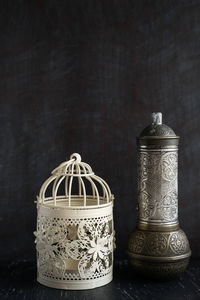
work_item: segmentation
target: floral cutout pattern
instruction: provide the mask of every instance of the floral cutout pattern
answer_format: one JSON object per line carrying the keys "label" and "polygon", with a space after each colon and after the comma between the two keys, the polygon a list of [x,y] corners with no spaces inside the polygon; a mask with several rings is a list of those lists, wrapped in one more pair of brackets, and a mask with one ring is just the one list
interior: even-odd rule
{"label": "floral cutout pattern", "polygon": [[[87,219],[76,221],[75,223],[71,220],[58,219],[41,216],[38,219],[38,230],[34,233],[36,236],[36,247],[38,255],[38,269],[42,276],[52,277],[58,279],[68,278],[70,274],[77,271],[81,279],[94,278],[100,277],[106,275],[110,270],[112,266],[114,243],[114,235],[112,221],[107,218],[99,219],[101,220],[91,219]],[[77,270],[68,270],[67,265],[68,261],[73,262],[77,266]]]}

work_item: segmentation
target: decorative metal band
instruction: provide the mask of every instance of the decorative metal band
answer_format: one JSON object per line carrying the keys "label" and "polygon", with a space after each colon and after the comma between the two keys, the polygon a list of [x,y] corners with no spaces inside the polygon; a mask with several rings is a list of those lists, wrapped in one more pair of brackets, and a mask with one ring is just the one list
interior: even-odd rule
{"label": "decorative metal band", "polygon": [[162,148],[155,149],[155,147],[153,148],[148,147],[150,146],[140,146],[140,151],[143,152],[141,151],[148,152],[158,152],[156,151],[161,152],[174,151],[178,151],[178,150],[177,146],[170,146]]}
{"label": "decorative metal band", "polygon": [[169,262],[181,260],[185,259],[191,256],[191,251],[183,255],[180,255],[172,257],[171,256],[169,257],[159,257],[149,256],[141,255],[133,253],[127,253],[132,257],[133,257],[137,259],[149,261],[165,262]]}
{"label": "decorative metal band", "polygon": [[172,222],[173,221],[165,222],[166,221],[162,222],[161,220],[149,221],[150,220],[146,221],[143,221],[139,220],[139,223],[149,225],[151,224],[153,226],[163,226],[161,227],[168,226],[172,226],[170,225],[175,226],[177,224],[177,220]]}
{"label": "decorative metal band", "polygon": [[83,209],[78,209],[77,210],[75,206],[74,209],[70,209],[67,207],[62,207],[48,206],[48,204],[38,204],[38,216],[42,215],[43,216],[51,216],[53,215],[54,217],[75,219],[78,218],[88,218],[93,217],[91,218],[99,217],[107,215],[112,215],[113,204],[114,203],[110,202],[106,204],[106,207],[100,207],[96,209],[92,208],[88,206]]}
{"label": "decorative metal band", "polygon": [[158,140],[167,139],[180,139],[180,136],[141,136],[137,138],[143,140],[150,139],[154,139]]}
{"label": "decorative metal band", "polygon": [[178,217],[178,188],[177,183],[178,161],[178,155],[176,150],[168,151],[164,151],[163,149],[159,151],[149,151],[143,150],[138,152],[138,190],[139,198],[138,196],[139,212],[139,220],[142,222],[147,222],[155,224],[164,224],[177,223]]}
{"label": "decorative metal band", "polygon": [[128,248],[129,254],[134,255],[147,256],[148,258],[157,256],[158,260],[165,257],[166,259],[176,257],[189,257],[191,253],[188,240],[184,232],[180,229],[175,231],[161,232],[156,232],[136,229],[131,235],[129,241],[129,246]]}
{"label": "decorative metal band", "polygon": [[65,289],[78,290],[91,289],[105,285],[111,282],[113,278],[112,272],[111,272],[107,275],[106,275],[102,278],[92,279],[86,282],[79,281],[73,280],[69,280],[57,281],[38,276],[37,281],[42,284],[46,286],[58,289]]}
{"label": "decorative metal band", "polygon": [[179,223],[177,222],[174,224],[169,224],[165,225],[167,224],[162,225],[164,224],[158,224],[160,225],[156,224],[157,225],[146,223],[138,222],[137,224],[137,228],[141,230],[155,231],[159,232],[157,231],[171,231],[179,229]]}

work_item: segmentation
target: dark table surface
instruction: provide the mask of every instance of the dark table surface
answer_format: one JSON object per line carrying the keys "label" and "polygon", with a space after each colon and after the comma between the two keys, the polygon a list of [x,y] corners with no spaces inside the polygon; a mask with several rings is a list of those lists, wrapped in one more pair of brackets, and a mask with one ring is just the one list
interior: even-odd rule
{"label": "dark table surface", "polygon": [[0,300],[7,299],[17,299],[21,300],[26,299],[30,300],[35,299],[43,300],[60,299],[80,299],[84,300],[97,299],[105,300],[120,299],[149,299],[162,300],[167,299],[174,300],[185,299],[200,299],[200,260],[192,260],[186,272],[178,278],[174,280],[166,282],[155,282],[148,280],[139,278],[135,275],[133,270],[128,265],[127,261],[120,261],[115,263],[114,272],[114,280],[106,286],[91,290],[81,291],[73,291],[57,290],[43,286],[36,282],[36,269],[35,262],[31,262],[25,260],[1,265],[0,296]]}

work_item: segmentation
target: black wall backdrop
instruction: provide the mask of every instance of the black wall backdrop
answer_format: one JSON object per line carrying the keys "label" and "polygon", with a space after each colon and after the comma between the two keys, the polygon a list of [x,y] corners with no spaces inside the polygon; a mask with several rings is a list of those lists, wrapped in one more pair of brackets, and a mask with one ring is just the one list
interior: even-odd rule
{"label": "black wall backdrop", "polygon": [[128,236],[136,223],[136,147],[135,138],[150,121],[150,112],[162,110],[165,123],[171,126],[181,137],[179,164],[179,217],[181,225],[189,238],[194,257],[200,254],[200,234],[199,230],[200,202],[199,196],[200,192],[200,141],[199,137],[200,117],[200,1],[179,0],[175,1],[166,0],[108,1],[55,1],[17,1],[0,1],[0,113],[1,123],[0,138],[1,142],[0,153],[0,177],[1,197],[0,204],[1,260],[26,259],[35,259],[34,237],[32,233],[36,225],[36,208],[34,202],[43,181],[50,175],[50,171],[74,152],[81,153],[83,160],[91,164],[96,173],[107,181],[115,195],[115,223],[117,242],[116,258],[124,258]]}

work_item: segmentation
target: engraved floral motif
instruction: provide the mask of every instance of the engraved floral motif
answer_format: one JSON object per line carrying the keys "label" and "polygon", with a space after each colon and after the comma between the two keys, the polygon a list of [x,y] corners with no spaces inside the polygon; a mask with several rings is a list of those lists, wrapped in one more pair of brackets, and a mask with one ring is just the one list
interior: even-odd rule
{"label": "engraved floral motif", "polygon": [[173,191],[171,192],[170,192],[164,196],[161,202],[161,208],[162,206],[161,213],[163,219],[171,221],[173,219],[177,219],[178,217],[178,207],[177,194]]}
{"label": "engraved floral motif", "polygon": [[132,253],[155,256],[167,256],[180,255],[190,251],[188,241],[186,236],[182,230],[180,229],[176,231],[172,232],[156,232],[142,231],[136,229],[131,235],[129,241],[129,251]]}
{"label": "engraved floral motif", "polygon": [[167,251],[167,244],[168,236],[163,234],[157,233],[151,233],[148,237],[147,242],[147,246],[149,254],[157,256],[162,255]]}
{"label": "engraved floral motif", "polygon": [[177,153],[175,152],[173,153],[166,153],[163,155],[161,160],[162,174],[163,179],[168,180],[166,181],[171,181],[175,179],[177,175]]}
{"label": "engraved floral motif", "polygon": [[174,221],[178,218],[177,191],[177,152],[164,152],[160,151],[154,152],[145,152],[143,151],[139,153],[138,160],[138,193],[139,215],[140,219],[145,220],[156,220],[165,222]]}
{"label": "engraved floral motif", "polygon": [[145,245],[145,233],[141,231],[134,231],[131,235],[129,241],[129,251],[137,253],[141,253],[142,252]]}
{"label": "engraved floral motif", "polygon": [[142,217],[146,219],[146,218],[150,217],[152,209],[153,209],[154,205],[151,203],[150,199],[150,195],[146,192],[142,191],[139,196],[139,206],[141,213]]}
{"label": "engraved floral motif", "polygon": [[181,254],[186,251],[189,246],[188,243],[187,239],[183,231],[179,231],[178,233],[173,233],[170,237],[170,245],[171,249],[174,253]]}
{"label": "engraved floral motif", "polygon": [[114,239],[112,225],[111,221],[105,218],[98,222],[94,219],[79,220],[79,224],[73,224],[72,220],[59,219],[40,216],[38,219],[38,230],[34,233],[36,236],[36,247],[38,255],[38,271],[44,276],[59,278],[67,277],[66,266],[66,261],[77,261],[77,268],[80,278],[86,278],[97,275],[102,276],[108,272],[112,264],[112,255]]}

